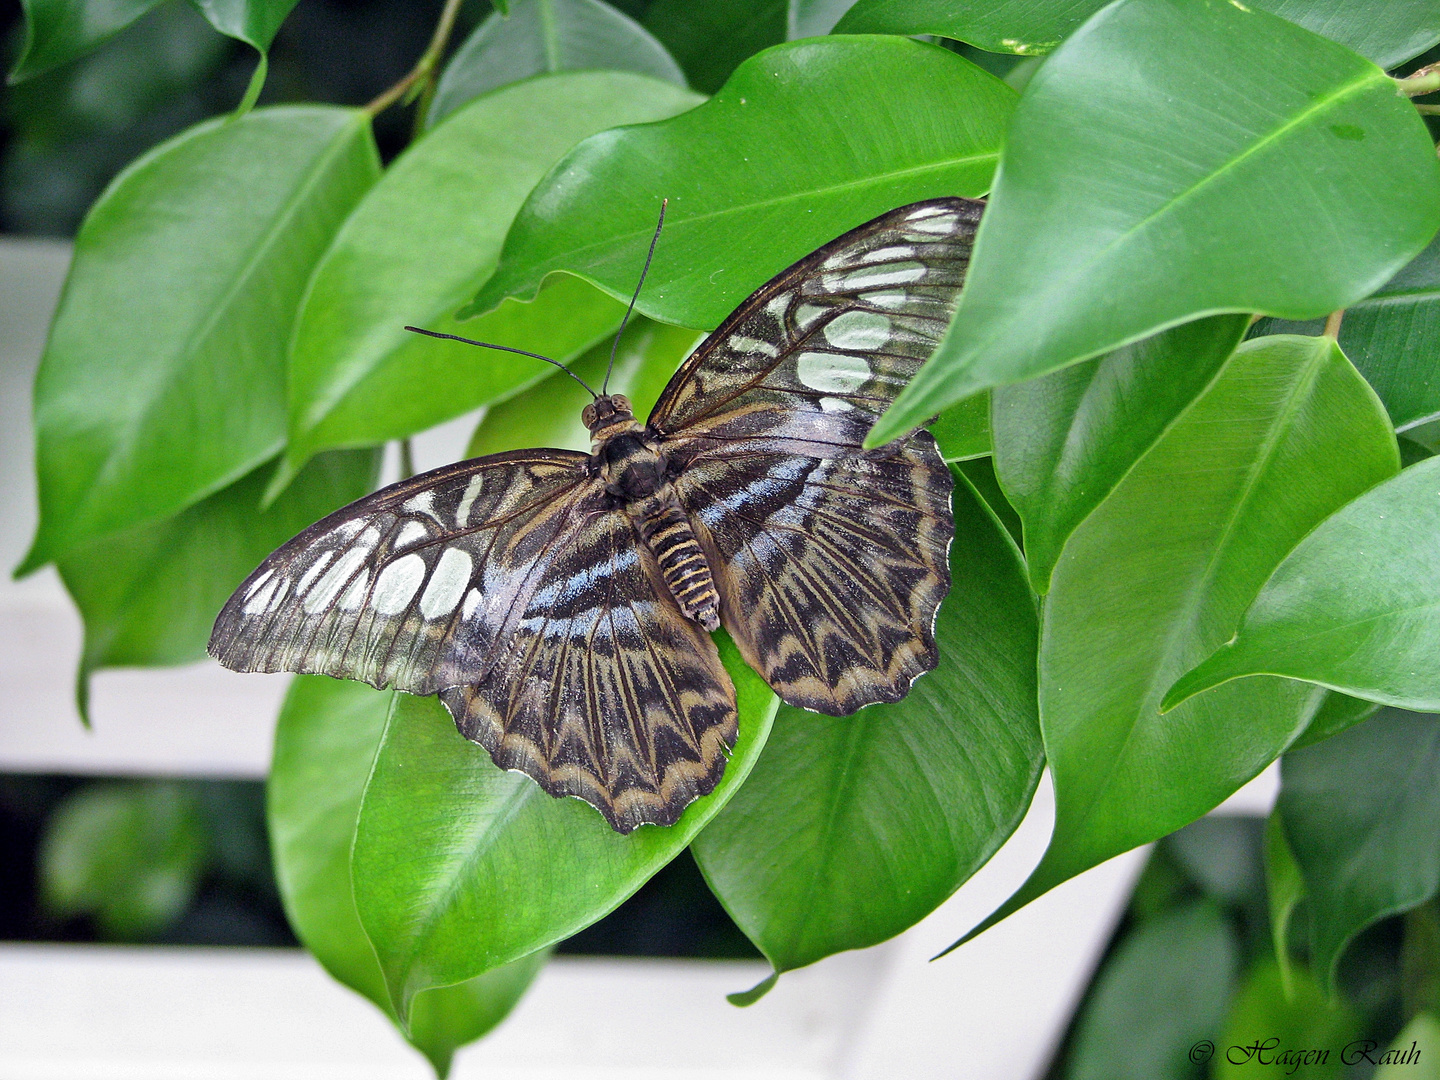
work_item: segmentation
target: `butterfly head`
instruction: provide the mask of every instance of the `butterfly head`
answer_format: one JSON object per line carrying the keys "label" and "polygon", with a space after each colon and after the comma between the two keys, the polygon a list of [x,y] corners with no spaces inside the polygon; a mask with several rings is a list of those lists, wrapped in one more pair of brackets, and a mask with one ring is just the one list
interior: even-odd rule
{"label": "butterfly head", "polygon": [[623,432],[632,430],[637,426],[629,399],[623,395],[600,395],[582,411],[582,421],[590,432],[594,442],[603,442]]}

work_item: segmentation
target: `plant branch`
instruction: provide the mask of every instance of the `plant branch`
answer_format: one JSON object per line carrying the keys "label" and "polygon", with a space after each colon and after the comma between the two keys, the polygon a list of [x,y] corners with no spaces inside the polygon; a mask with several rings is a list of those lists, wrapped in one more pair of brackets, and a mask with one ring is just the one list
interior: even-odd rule
{"label": "plant branch", "polygon": [[1415,107],[1417,111],[1424,115],[1440,115],[1440,105],[1424,104],[1416,104]]}
{"label": "plant branch", "polygon": [[1410,75],[1395,80],[1399,92],[1408,97],[1414,97],[1440,91],[1440,64],[1432,64],[1418,70]]}
{"label": "plant branch", "polygon": [[443,55],[454,26],[462,0],[446,0],[429,44],[409,73],[366,105],[365,110],[373,117],[417,89],[422,90],[433,78],[435,69]]}
{"label": "plant branch", "polygon": [[1337,340],[1344,313],[1344,309],[1340,309],[1333,312],[1328,316],[1324,325],[1323,336],[1333,340]]}

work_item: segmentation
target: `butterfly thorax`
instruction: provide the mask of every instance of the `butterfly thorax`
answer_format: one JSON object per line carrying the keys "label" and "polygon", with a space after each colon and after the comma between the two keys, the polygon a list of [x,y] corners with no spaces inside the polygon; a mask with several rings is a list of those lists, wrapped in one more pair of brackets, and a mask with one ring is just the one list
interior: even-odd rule
{"label": "butterfly thorax", "polygon": [[710,567],[689,520],[671,484],[666,459],[632,415],[627,398],[617,395],[598,398],[581,416],[592,434],[592,451],[595,464],[606,483],[606,492],[629,514],[638,535],[656,559],[666,586],[685,615],[711,631],[719,626],[718,597]]}

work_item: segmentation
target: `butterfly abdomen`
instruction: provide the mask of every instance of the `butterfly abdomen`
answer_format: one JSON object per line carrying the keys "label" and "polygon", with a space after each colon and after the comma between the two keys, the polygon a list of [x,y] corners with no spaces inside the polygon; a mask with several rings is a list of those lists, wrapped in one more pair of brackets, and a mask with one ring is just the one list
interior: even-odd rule
{"label": "butterfly abdomen", "polygon": [[698,622],[707,630],[714,630],[719,626],[718,598],[711,570],[685,513],[671,491],[667,488],[650,498],[631,505],[630,509],[640,535],[657,560],[666,585],[686,616]]}

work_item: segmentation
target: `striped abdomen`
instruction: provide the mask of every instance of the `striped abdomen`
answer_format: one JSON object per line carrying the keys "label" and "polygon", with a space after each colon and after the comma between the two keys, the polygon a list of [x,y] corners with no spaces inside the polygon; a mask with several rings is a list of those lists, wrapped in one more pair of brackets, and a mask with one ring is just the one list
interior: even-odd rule
{"label": "striped abdomen", "polygon": [[667,490],[631,506],[640,535],[656,557],[665,583],[686,616],[698,622],[707,630],[715,630],[719,625],[718,598],[710,569],[686,515]]}

